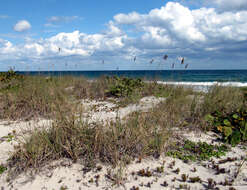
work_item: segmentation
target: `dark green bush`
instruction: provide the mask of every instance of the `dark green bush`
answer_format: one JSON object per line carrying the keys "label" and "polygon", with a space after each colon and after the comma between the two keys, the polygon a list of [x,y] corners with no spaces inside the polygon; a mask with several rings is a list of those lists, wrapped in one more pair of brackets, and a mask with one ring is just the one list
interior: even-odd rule
{"label": "dark green bush", "polygon": [[23,75],[18,74],[14,71],[12,70],[10,70],[6,72],[0,72],[0,89],[1,91],[15,89],[19,88],[21,86],[21,82],[22,82],[24,77],[23,76]]}
{"label": "dark green bush", "polygon": [[227,115],[223,115],[221,112],[217,111],[210,115],[207,115],[206,120],[210,122],[214,127],[214,131],[221,134],[224,141],[230,143],[233,147],[242,141],[246,141],[247,139],[247,110],[240,109]]}
{"label": "dark green bush", "polygon": [[106,94],[109,96],[122,97],[130,96],[133,92],[135,90],[139,88],[144,86],[144,82],[140,79],[135,79],[124,77],[119,77],[115,76],[113,77],[109,77],[107,78],[109,83],[110,83],[109,89],[106,90]]}

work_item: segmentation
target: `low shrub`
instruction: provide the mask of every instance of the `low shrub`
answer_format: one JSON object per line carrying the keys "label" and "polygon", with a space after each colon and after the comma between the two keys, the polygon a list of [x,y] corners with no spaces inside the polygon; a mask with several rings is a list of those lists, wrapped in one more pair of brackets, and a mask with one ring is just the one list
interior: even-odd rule
{"label": "low shrub", "polygon": [[24,76],[16,73],[15,71],[11,70],[10,70],[6,72],[0,72],[0,93],[1,91],[3,92],[9,90],[14,90],[20,88],[22,86],[22,82],[24,78]]}
{"label": "low shrub", "polygon": [[222,140],[234,146],[241,142],[242,141],[246,141],[247,139],[247,110],[241,109],[226,115],[218,111],[215,112],[209,115],[207,115],[206,120],[210,122],[214,127],[214,131],[222,135]]}
{"label": "low shrub", "polygon": [[200,160],[198,161],[208,160],[212,157],[216,157],[218,158],[225,155],[225,153],[228,149],[227,146],[223,145],[220,146],[207,144],[206,142],[199,142],[197,143],[187,140],[184,143],[180,144],[176,144],[176,146],[170,148],[174,149],[173,150],[167,152],[167,156],[171,156],[171,157],[180,159],[186,161],[190,161],[188,160],[195,161]]}
{"label": "low shrub", "polygon": [[107,78],[110,85],[109,87],[110,88],[105,91],[108,96],[121,97],[130,96],[133,92],[134,90],[139,89],[144,86],[144,82],[140,79],[135,79],[124,77],[119,77],[115,76],[113,77],[109,77]]}

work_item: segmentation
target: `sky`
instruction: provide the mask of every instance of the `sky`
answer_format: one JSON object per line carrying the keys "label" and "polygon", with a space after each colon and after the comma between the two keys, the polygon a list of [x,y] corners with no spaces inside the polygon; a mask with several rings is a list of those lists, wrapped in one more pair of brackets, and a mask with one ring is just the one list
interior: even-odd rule
{"label": "sky", "polygon": [[[97,1],[87,0],[0,0],[0,71],[6,71],[11,68],[18,71],[81,70],[124,70],[185,69],[185,65],[189,64],[187,69],[247,69],[247,0],[129,0],[103,0]],[[164,55],[168,55],[167,60],[163,59]],[[181,64],[182,57],[186,64]]]}

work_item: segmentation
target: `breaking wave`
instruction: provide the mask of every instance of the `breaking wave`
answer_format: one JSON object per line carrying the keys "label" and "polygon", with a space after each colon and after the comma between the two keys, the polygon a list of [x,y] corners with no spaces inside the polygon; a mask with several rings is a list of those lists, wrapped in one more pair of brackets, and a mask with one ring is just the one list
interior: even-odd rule
{"label": "breaking wave", "polygon": [[159,84],[175,85],[188,87],[192,87],[195,91],[199,91],[206,92],[213,86],[221,86],[238,87],[247,87],[247,83],[243,82],[170,82],[158,81]]}

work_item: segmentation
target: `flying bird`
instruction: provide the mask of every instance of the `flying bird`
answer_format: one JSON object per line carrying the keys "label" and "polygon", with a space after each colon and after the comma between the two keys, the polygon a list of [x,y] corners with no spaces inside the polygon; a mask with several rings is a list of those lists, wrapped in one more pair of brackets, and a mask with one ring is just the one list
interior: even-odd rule
{"label": "flying bird", "polygon": [[150,62],[150,64],[152,64],[154,60],[153,58]]}
{"label": "flying bird", "polygon": [[136,60],[136,55],[134,58],[134,63]]}
{"label": "flying bird", "polygon": [[167,60],[168,56],[169,55],[164,55],[163,58],[165,60]]}
{"label": "flying bird", "polygon": [[58,51],[61,52],[61,48],[59,47]]}
{"label": "flying bird", "polygon": [[174,68],[175,64],[174,62],[172,65],[172,68]]}
{"label": "flying bird", "polygon": [[185,67],[186,70],[188,68],[188,64],[186,64]]}
{"label": "flying bird", "polygon": [[181,64],[184,64],[184,56],[181,60]]}

